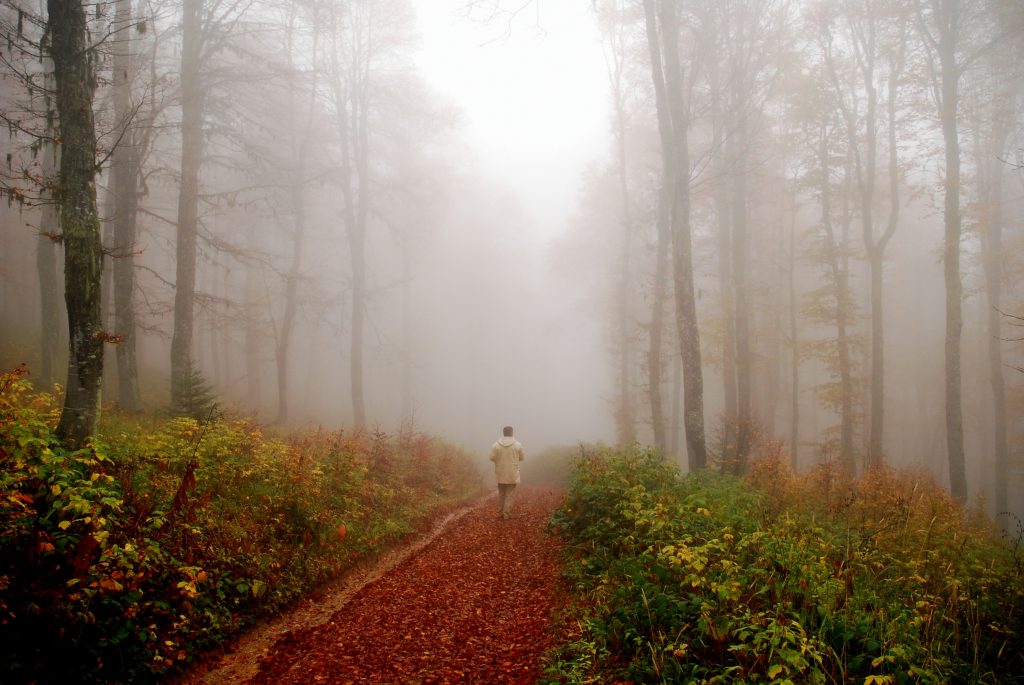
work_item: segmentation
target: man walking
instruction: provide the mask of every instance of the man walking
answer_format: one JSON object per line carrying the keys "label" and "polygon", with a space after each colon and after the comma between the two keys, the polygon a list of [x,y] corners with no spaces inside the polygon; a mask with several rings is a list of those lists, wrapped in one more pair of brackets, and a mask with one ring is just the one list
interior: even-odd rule
{"label": "man walking", "polygon": [[513,438],[513,428],[506,425],[503,429],[503,436],[492,445],[489,458],[495,465],[495,471],[499,495],[498,499],[499,515],[504,519],[509,518],[511,510],[514,490],[520,479],[519,462],[524,459],[523,446]]}

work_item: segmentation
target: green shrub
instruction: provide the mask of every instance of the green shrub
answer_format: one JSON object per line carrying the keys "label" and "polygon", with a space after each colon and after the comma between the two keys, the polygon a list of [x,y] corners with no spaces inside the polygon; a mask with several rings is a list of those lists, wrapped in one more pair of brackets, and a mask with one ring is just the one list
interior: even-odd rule
{"label": "green shrub", "polygon": [[0,610],[0,682],[151,682],[193,660],[201,650],[218,644],[258,618],[278,610],[372,551],[412,530],[416,522],[440,506],[477,493],[481,480],[468,455],[442,441],[417,434],[313,433],[284,438],[268,436],[260,425],[243,419],[201,421],[188,417],[159,420],[121,416],[106,417],[99,436],[79,452],[66,452],[50,432],[58,414],[52,396],[32,393],[20,372],[0,376]]}
{"label": "green shrub", "polygon": [[567,624],[579,626],[549,658],[548,674],[552,682],[882,682],[1013,682],[1024,669],[1021,610],[1024,606],[1024,582],[1014,550],[968,519],[939,488],[887,471],[871,472],[856,481],[818,472],[796,479],[774,463],[757,463],[747,481],[706,471],[684,476],[652,454],[632,450],[580,460],[564,504],[551,521],[571,549],[567,574],[577,597]]}

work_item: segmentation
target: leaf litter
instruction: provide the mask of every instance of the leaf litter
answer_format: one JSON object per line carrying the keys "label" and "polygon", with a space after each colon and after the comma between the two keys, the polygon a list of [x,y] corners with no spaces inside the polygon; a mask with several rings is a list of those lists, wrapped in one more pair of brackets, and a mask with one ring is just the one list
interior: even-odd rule
{"label": "leaf litter", "polygon": [[541,676],[541,657],[557,638],[550,620],[561,601],[561,543],[547,531],[547,522],[563,496],[560,490],[520,487],[511,519],[499,519],[494,495],[448,515],[416,544],[362,571],[362,579],[343,584],[264,630],[262,634],[225,657],[196,683],[248,682],[252,685],[283,685],[294,683],[437,685],[448,683],[533,683]]}

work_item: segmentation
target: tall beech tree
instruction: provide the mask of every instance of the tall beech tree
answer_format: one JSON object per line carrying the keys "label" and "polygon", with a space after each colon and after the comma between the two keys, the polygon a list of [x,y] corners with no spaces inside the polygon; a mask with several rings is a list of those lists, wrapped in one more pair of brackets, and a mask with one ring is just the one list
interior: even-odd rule
{"label": "tall beech tree", "polygon": [[[636,421],[632,397],[632,351],[630,342],[633,335],[630,300],[633,286],[633,257],[634,224],[628,162],[629,108],[629,87],[627,76],[629,42],[625,3],[618,0],[601,7],[601,25],[605,42],[605,57],[613,103],[613,130],[616,172],[620,206],[620,231],[615,295],[615,317],[616,381],[617,389],[614,413],[619,444],[629,444],[636,439]],[[663,297],[655,307],[656,313],[664,308]],[[656,294],[664,290],[664,285],[655,284]],[[656,428],[664,426],[664,420],[655,421]],[[659,389],[658,409],[661,406]]]}
{"label": "tall beech tree", "polygon": [[131,0],[116,0],[115,15],[112,27],[117,38],[113,56],[112,94],[115,122],[121,133],[111,158],[111,191],[113,198],[113,214],[111,218],[113,233],[113,284],[114,330],[119,338],[116,350],[118,405],[128,411],[137,411],[142,408],[139,388],[134,300],[136,286],[134,255],[139,204],[138,184],[141,167],[141,140],[144,136],[133,120],[134,109],[131,100],[131,74],[133,70],[132,16]]}
{"label": "tall beech tree", "polygon": [[686,87],[679,49],[679,6],[673,1],[644,0],[644,6],[653,82],[655,91],[659,134],[662,141],[664,200],[668,208],[679,350],[682,359],[684,428],[690,471],[706,467],[707,457],[704,417],[703,375],[697,317],[693,267],[693,244],[690,219],[691,199],[690,194],[689,115],[686,99]]}
{"label": "tall beech tree", "polygon": [[[837,5],[835,17],[826,16],[822,24],[822,53],[837,108],[841,114],[852,159],[862,236],[870,270],[870,305],[871,355],[869,435],[866,456],[867,464],[878,464],[882,459],[884,424],[884,362],[883,267],[886,248],[898,228],[900,202],[898,153],[896,141],[897,99],[906,58],[907,45],[906,14],[897,3],[868,10],[861,2],[850,1]],[[879,136],[883,111],[887,116],[888,146],[889,212],[880,234],[876,229],[875,211],[879,164]]]}
{"label": "tall beech tree", "polygon": [[177,222],[175,294],[174,303],[174,323],[171,348],[171,406],[178,407],[186,398],[193,372],[192,359],[198,226],[199,177],[203,151],[203,109],[204,97],[200,71],[203,48],[202,0],[184,0],[182,8],[182,40],[180,77],[181,99],[181,156]]}
{"label": "tall beech tree", "polygon": [[96,139],[93,114],[93,99],[96,87],[95,52],[89,42],[85,9],[79,0],[48,0],[48,28],[56,89],[54,101],[59,122],[60,142],[60,168],[57,198],[65,256],[65,291],[69,328],[69,350],[68,375],[64,405],[56,433],[72,449],[79,449],[93,432],[98,418],[103,365],[104,332],[101,323],[102,245],[96,199]]}
{"label": "tall beech tree", "polygon": [[917,26],[925,48],[930,78],[930,90],[937,112],[942,135],[944,154],[943,189],[943,219],[944,227],[943,260],[946,301],[944,350],[945,366],[945,420],[949,483],[952,496],[963,502],[967,497],[967,486],[962,403],[961,338],[963,328],[961,258],[962,219],[960,202],[961,184],[961,150],[959,136],[960,81],[966,66],[961,46],[962,34],[967,24],[960,0],[918,0]]}

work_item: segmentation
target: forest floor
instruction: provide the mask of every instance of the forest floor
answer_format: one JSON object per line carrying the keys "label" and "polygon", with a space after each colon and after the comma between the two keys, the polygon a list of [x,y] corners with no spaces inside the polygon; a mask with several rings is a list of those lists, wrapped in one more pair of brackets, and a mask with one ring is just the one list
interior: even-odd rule
{"label": "forest floor", "polygon": [[443,515],[430,530],[377,559],[358,568],[291,611],[249,632],[226,654],[182,680],[189,685],[323,683],[426,684],[457,683],[534,683],[541,674],[540,658],[556,637],[550,620],[561,602],[560,543],[547,530],[547,523],[563,494],[556,489],[519,487],[512,516],[506,520],[498,518],[494,494]]}

